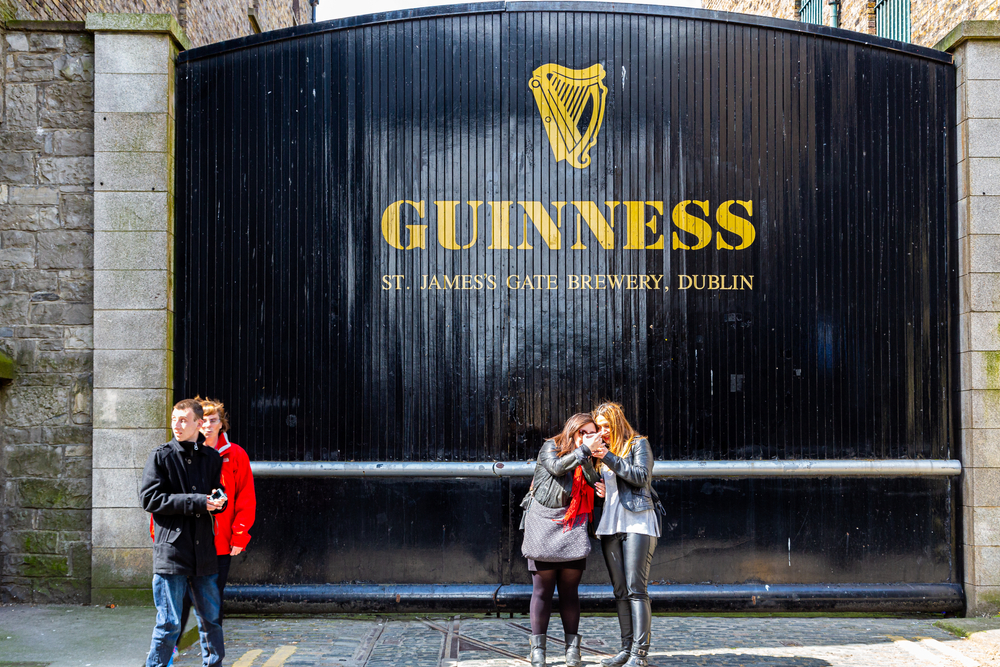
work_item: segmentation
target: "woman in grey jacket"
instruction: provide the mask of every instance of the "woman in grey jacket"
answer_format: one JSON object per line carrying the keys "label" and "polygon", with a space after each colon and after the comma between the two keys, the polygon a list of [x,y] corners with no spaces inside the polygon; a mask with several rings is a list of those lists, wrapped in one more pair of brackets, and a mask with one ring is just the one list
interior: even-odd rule
{"label": "woman in grey jacket", "polygon": [[[570,529],[587,530],[584,526],[593,510],[593,486],[598,478],[591,459],[588,444],[598,441],[598,428],[588,413],[578,413],[569,418],[560,434],[544,442],[538,456],[532,487],[533,500],[561,517],[558,522]],[[565,659],[567,667],[580,667],[582,663],[579,629],[580,607],[578,589],[586,563],[586,557],[570,561],[549,562],[528,558],[528,569],[532,577],[530,657],[532,667],[545,667],[546,640],[554,590],[558,584],[560,615],[565,635],[566,648]]]}
{"label": "woman in grey jacket", "polygon": [[616,656],[602,660],[604,667],[647,667],[646,658],[650,644],[651,608],[647,588],[652,557],[660,532],[659,518],[654,508],[651,483],[654,458],[648,440],[636,432],[626,419],[620,404],[607,402],[597,407],[592,414],[599,429],[602,441],[592,447],[593,456],[600,460],[598,467],[601,471],[604,488],[598,487],[598,494],[605,497],[603,512],[596,533],[600,540],[614,591],[623,647]]}

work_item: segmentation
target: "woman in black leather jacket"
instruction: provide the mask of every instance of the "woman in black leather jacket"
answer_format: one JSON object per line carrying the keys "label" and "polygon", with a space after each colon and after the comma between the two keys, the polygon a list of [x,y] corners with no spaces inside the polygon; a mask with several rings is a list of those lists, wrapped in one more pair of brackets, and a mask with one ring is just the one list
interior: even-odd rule
{"label": "woman in black leather jacket", "polygon": [[[538,456],[531,492],[533,501],[550,510],[559,510],[560,521],[585,531],[580,524],[587,522],[593,509],[593,486],[599,477],[594,468],[587,443],[598,442],[597,427],[589,413],[578,413],[569,418],[560,434],[544,442]],[[570,561],[554,562],[528,559],[528,568],[531,575],[533,590],[530,604],[531,642],[530,659],[532,667],[545,667],[546,640],[554,590],[558,584],[559,596],[559,611],[565,635],[566,650],[565,659],[567,667],[580,667],[582,663],[579,629],[580,607],[578,588],[586,563],[586,557]]]}
{"label": "woman in black leather jacket", "polygon": [[619,404],[607,402],[597,407],[592,414],[600,432],[602,442],[592,446],[592,455],[598,459],[604,485],[598,485],[598,495],[605,497],[603,513],[596,532],[601,541],[603,552],[613,586],[621,632],[622,648],[616,656],[602,660],[604,667],[646,667],[650,642],[651,608],[647,588],[652,557],[660,532],[659,518],[654,508],[651,480],[654,459],[648,440],[636,432],[626,419]]}

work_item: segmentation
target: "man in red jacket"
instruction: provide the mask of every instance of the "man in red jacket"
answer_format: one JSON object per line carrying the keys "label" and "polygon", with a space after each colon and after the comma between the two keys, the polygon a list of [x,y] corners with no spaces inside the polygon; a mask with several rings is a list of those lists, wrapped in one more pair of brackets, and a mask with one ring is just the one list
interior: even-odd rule
{"label": "man in red jacket", "polygon": [[[242,447],[229,441],[226,433],[229,428],[228,417],[222,402],[214,399],[195,398],[203,406],[204,420],[201,431],[205,438],[205,445],[214,448],[222,458],[222,472],[220,481],[228,497],[228,504],[223,511],[215,514],[215,544],[218,561],[218,587],[221,602],[233,556],[239,555],[246,547],[250,539],[249,530],[255,519],[256,502],[253,478],[248,455]],[[191,605],[190,600],[185,597],[181,620],[181,635],[187,622]],[[223,616],[220,609],[219,622],[221,626]]]}

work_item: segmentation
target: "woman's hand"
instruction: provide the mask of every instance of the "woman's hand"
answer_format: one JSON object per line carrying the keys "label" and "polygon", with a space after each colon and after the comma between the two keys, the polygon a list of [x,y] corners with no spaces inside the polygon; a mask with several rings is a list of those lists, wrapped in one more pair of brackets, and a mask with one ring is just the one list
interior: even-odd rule
{"label": "woman's hand", "polygon": [[599,459],[603,459],[608,452],[608,450],[604,442],[599,437],[595,437],[594,443],[588,445],[593,456]]}
{"label": "woman's hand", "polygon": [[594,485],[596,495],[604,499],[606,491],[606,486],[604,482],[600,481]]}

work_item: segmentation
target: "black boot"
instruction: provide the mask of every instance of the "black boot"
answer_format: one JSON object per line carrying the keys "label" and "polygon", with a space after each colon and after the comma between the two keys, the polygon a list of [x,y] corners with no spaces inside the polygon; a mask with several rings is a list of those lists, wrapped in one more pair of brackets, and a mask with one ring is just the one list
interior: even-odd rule
{"label": "black boot", "polygon": [[546,641],[547,637],[544,633],[539,635],[530,635],[529,640],[530,651],[529,656],[530,662],[532,667],[545,667],[546,663]]}
{"label": "black boot", "polygon": [[605,658],[601,660],[601,664],[605,667],[622,667],[629,660],[632,647],[632,640],[630,636],[629,638],[623,638],[621,650],[614,657]]}
{"label": "black boot", "polygon": [[641,646],[638,644],[634,644],[630,655],[626,663],[624,663],[624,667],[647,667],[648,644]]}
{"label": "black boot", "polygon": [[565,638],[566,649],[565,656],[565,661],[566,667],[582,667],[581,644],[581,636],[578,634],[570,634],[566,633]]}

